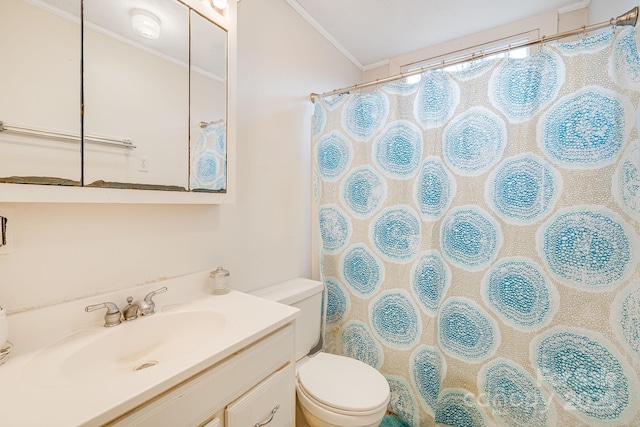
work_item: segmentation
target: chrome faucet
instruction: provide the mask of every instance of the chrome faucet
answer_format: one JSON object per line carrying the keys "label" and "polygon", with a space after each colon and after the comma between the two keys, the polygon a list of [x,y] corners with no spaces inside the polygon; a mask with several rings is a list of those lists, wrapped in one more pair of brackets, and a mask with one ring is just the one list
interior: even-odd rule
{"label": "chrome faucet", "polygon": [[133,304],[133,297],[130,296],[126,298],[127,304],[123,309],[123,318],[125,321],[129,321],[137,319],[139,307],[137,306],[138,302],[135,303],[137,304]]}
{"label": "chrome faucet", "polygon": [[85,311],[88,312],[94,311],[103,308],[108,308],[104,318],[105,322],[104,327],[111,327],[119,325],[121,322],[121,313],[116,304],[110,302],[102,303],[85,307]]}
{"label": "chrome faucet", "polygon": [[152,298],[157,294],[162,293],[167,291],[167,287],[164,287],[147,294],[144,299],[134,302],[130,295],[127,299],[127,305],[123,310],[123,317],[125,321],[129,321],[137,319],[138,313],[143,316],[149,316],[155,314],[155,303]]}

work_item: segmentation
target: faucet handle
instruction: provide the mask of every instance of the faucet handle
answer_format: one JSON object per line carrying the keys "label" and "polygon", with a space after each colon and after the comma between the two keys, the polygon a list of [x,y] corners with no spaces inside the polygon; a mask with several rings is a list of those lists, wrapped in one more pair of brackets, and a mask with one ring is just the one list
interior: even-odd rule
{"label": "faucet handle", "polygon": [[166,292],[168,289],[167,287],[163,287],[161,288],[156,290],[149,293],[145,296],[144,300],[148,305],[148,307],[146,311],[145,309],[144,315],[151,315],[155,313],[155,302],[153,301],[153,297],[157,294]]}
{"label": "faucet handle", "polygon": [[106,307],[107,311],[104,318],[105,322],[104,326],[107,327],[118,326],[121,322],[121,314],[119,309],[116,304],[110,302],[102,303],[85,307],[85,311],[88,312],[94,311]]}

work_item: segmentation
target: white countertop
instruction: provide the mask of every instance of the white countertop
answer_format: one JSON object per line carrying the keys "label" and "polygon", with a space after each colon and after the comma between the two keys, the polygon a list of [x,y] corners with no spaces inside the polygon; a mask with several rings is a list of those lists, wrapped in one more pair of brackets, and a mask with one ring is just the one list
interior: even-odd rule
{"label": "white countertop", "polygon": [[[298,313],[297,309],[236,291],[220,296],[208,294],[208,271],[120,291],[15,314],[9,316],[9,340],[15,346],[6,363],[0,367],[0,425],[11,427],[46,426],[52,427],[97,426],[109,421],[236,352],[294,320]],[[112,300],[122,308],[128,294],[139,300],[149,292],[164,286],[168,288],[167,293],[158,294],[154,299],[158,316],[173,311],[214,310],[225,315],[227,322],[222,333],[193,350],[164,363],[125,375],[111,378],[77,380],[72,378],[53,381],[35,376],[30,369],[30,362],[46,353],[42,352],[66,337],[80,333],[94,334],[103,331],[104,310],[90,313],[84,313],[84,306]],[[145,322],[147,318],[141,317],[132,322],[126,322],[114,328],[133,327],[134,322]]]}

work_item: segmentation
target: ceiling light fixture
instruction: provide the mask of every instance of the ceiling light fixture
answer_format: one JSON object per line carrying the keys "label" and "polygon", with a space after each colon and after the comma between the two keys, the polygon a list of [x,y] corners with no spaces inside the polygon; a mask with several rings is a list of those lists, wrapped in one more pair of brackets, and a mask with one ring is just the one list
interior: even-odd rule
{"label": "ceiling light fixture", "polygon": [[223,10],[227,7],[228,3],[228,1],[226,0],[211,0],[212,6],[213,6],[218,9]]}
{"label": "ceiling light fixture", "polygon": [[151,39],[158,39],[160,35],[160,19],[153,14],[143,9],[132,9],[130,13],[131,17],[131,25],[133,32],[144,38]]}

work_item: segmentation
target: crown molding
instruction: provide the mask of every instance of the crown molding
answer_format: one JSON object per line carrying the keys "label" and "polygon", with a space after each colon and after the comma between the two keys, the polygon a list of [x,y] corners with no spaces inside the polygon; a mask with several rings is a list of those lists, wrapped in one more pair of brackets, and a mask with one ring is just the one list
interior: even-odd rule
{"label": "crown molding", "polygon": [[365,66],[361,63],[343,46],[318,22],[295,0],[285,0],[291,7],[311,25],[335,47],[339,51],[359,69],[364,72]]}

